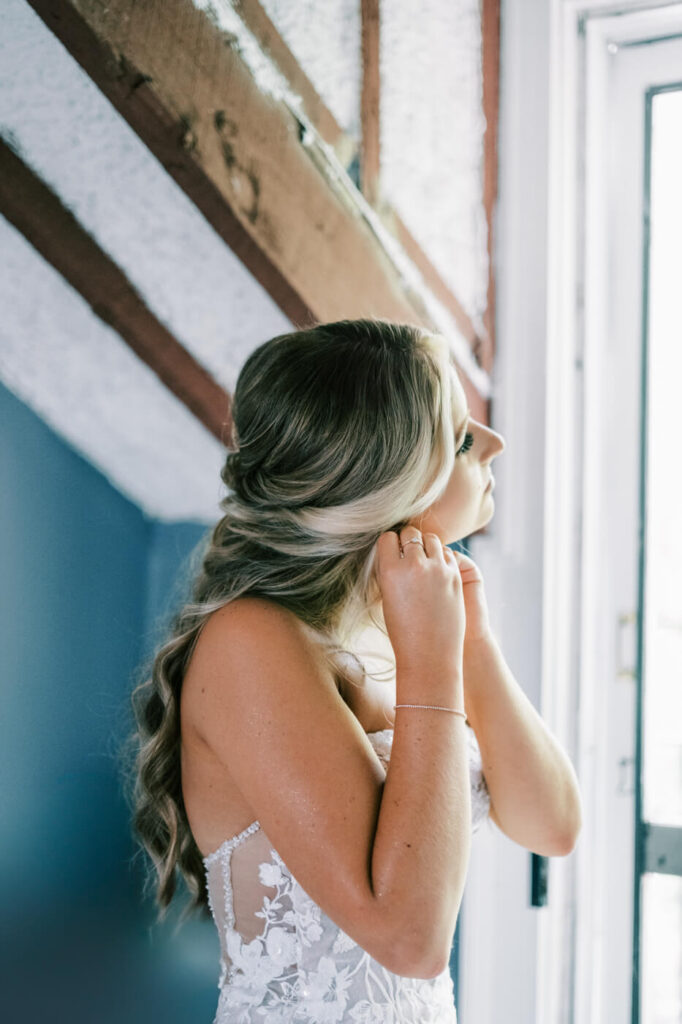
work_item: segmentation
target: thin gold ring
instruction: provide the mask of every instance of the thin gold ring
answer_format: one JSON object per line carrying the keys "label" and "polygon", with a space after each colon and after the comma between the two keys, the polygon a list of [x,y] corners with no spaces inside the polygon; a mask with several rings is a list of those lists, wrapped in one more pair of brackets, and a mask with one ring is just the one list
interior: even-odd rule
{"label": "thin gold ring", "polygon": [[[402,546],[401,549],[401,557],[405,556],[404,555],[404,548],[407,544],[412,543],[420,543],[425,551],[425,546],[422,541],[417,538],[413,538],[405,542],[401,542]],[[441,542],[444,553],[447,551],[451,550],[447,545]]]}

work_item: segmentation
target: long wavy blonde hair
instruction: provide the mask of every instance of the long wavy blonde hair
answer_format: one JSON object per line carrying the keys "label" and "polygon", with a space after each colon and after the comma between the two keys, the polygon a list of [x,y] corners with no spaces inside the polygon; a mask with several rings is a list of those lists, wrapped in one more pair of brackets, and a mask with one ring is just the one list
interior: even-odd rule
{"label": "long wavy blonde hair", "polygon": [[376,542],[382,531],[398,530],[427,509],[444,491],[455,462],[451,364],[444,340],[414,325],[367,318],[327,323],[281,335],[264,342],[249,355],[239,373],[232,404],[234,448],[228,452],[220,476],[228,490],[220,505],[223,515],[194,552],[187,598],[166,629],[168,634],[138,673],[141,680],[130,696],[136,727],[124,744],[124,780],[136,842],[148,856],[145,892],[153,891],[159,921],[165,917],[181,876],[191,897],[180,920],[193,911],[209,916],[204,864],[188,822],[181,785],[180,736],[180,698],[183,679],[202,628],[213,613],[242,594],[261,595],[291,610],[305,623],[340,681],[354,682],[347,661],[359,632],[372,625],[387,635],[381,611],[381,595],[373,572]]}

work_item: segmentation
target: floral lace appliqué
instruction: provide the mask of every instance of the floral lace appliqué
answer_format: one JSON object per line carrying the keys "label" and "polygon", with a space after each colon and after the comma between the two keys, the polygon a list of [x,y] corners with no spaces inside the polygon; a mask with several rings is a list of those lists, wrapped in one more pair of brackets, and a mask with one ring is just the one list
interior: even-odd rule
{"label": "floral lace appliqu\u00e9", "polygon": [[[221,936],[221,944],[229,964],[224,961],[219,983],[220,995],[214,1024],[336,1024],[341,1021],[356,1024],[457,1024],[452,978],[447,968],[433,979],[410,978],[392,973],[374,959],[328,917],[297,882],[276,850],[269,848],[269,858],[256,864],[259,883],[269,890],[255,916],[263,921],[261,934],[246,942],[235,927],[232,905],[231,856],[234,848],[261,828],[256,822],[207,858],[209,902]],[[470,766],[472,789],[472,828],[477,828],[489,810],[489,798],[482,773],[478,746],[472,729],[470,737]],[[389,762],[393,730],[368,735],[383,763]],[[217,907],[225,909],[218,918],[215,912]]]}

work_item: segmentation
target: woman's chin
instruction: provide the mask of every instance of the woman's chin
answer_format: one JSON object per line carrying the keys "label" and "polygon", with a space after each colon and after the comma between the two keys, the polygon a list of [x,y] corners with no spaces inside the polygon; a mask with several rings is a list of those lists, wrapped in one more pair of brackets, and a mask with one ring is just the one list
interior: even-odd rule
{"label": "woman's chin", "polygon": [[484,528],[491,520],[495,513],[494,501],[488,501],[491,495],[490,491],[483,496],[484,500],[477,520],[472,524],[472,528],[466,536],[469,536]]}

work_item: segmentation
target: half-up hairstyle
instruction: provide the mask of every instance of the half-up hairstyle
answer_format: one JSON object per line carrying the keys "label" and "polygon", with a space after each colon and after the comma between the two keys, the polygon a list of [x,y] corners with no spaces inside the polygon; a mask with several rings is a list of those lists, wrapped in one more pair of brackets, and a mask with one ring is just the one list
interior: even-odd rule
{"label": "half-up hairstyle", "polygon": [[180,761],[180,698],[183,679],[199,635],[212,613],[245,594],[262,596],[294,612],[323,650],[338,681],[354,681],[347,668],[358,633],[372,625],[388,636],[381,611],[381,594],[373,572],[377,540],[384,531],[399,530],[440,498],[454,469],[455,447],[451,383],[454,371],[444,340],[417,326],[371,318],[328,323],[274,337],[257,347],[244,362],[237,379],[232,408],[234,447],[227,455],[220,475],[228,491],[220,503],[223,514],[202,544],[200,567],[192,580],[188,599],[170,622],[167,636],[140,674],[145,677],[130,696],[137,727],[127,742],[134,749],[126,781],[135,837],[148,856],[147,888],[153,888],[159,921],[164,918],[175,893],[179,871],[190,893],[190,902],[180,920],[195,909],[209,916],[203,857],[190,830],[182,795]]}

